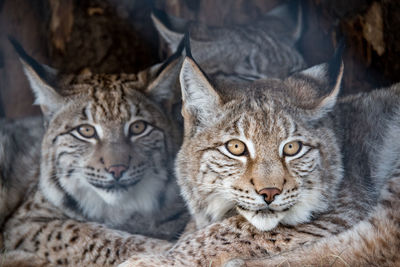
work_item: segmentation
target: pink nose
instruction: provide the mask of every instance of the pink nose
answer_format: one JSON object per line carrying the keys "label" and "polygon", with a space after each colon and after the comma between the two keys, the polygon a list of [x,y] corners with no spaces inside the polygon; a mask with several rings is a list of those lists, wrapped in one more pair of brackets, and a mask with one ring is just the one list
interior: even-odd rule
{"label": "pink nose", "polygon": [[120,178],[121,178],[122,174],[126,171],[128,167],[124,165],[120,164],[116,165],[113,165],[106,169],[107,172],[111,174],[112,174],[113,178],[117,180]]}
{"label": "pink nose", "polygon": [[263,196],[266,203],[269,204],[274,201],[275,196],[279,195],[281,192],[281,190],[277,188],[265,188],[261,190],[257,193]]}

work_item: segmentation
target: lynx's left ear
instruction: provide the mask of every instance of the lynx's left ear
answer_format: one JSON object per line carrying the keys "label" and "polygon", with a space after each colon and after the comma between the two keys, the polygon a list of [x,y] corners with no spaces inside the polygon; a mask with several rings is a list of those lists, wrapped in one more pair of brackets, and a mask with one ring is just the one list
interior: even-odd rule
{"label": "lynx's left ear", "polygon": [[328,93],[326,93],[321,97],[315,101],[313,107],[312,112],[314,119],[318,119],[326,115],[330,111],[332,110],[336,103],[340,90],[342,80],[343,76],[344,65],[342,59],[342,55],[344,47],[344,42],[341,42],[338,46],[333,57],[329,62],[314,66],[303,71],[300,74],[310,78],[320,84],[324,87],[328,89]]}
{"label": "lynx's left ear", "polygon": [[26,53],[20,44],[13,38],[9,37],[11,43],[18,54],[21,62],[23,66],[23,69],[30,83],[31,88],[35,96],[35,100],[34,104],[40,105],[40,106],[45,117],[49,117],[61,107],[64,103],[63,97],[55,91],[54,85],[56,80],[57,72],[56,70],[46,65],[39,63]]}

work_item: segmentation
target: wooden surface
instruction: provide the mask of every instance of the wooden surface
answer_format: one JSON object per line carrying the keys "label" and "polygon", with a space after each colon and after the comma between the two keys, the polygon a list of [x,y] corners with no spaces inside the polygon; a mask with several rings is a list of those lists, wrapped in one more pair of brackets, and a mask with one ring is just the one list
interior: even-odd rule
{"label": "wooden surface", "polygon": [[[37,60],[60,69],[64,72],[77,73],[88,71],[101,73],[135,72],[162,60],[166,53],[159,47],[158,37],[150,19],[151,8],[157,8],[176,16],[200,21],[207,24],[219,26],[239,23],[250,23],[265,12],[284,1],[280,0],[138,0],[0,0],[0,116],[16,118],[39,113],[39,109],[32,106],[33,98],[18,61],[7,40],[7,35],[11,35],[20,41],[27,51]],[[344,36],[347,46],[346,52],[344,56],[345,70],[343,94],[367,91],[399,81],[400,57],[400,1],[394,0],[371,1],[359,0],[302,0],[305,19],[305,31],[299,43],[299,47],[309,65],[320,63],[329,59],[338,40]]]}

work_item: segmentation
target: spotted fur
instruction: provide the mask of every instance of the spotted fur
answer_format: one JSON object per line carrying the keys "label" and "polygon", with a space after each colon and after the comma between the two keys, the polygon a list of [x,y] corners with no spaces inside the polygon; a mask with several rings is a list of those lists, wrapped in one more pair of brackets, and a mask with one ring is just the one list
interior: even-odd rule
{"label": "spotted fur", "polygon": [[[396,172],[396,164],[375,165],[378,151],[384,151],[379,158],[385,162],[389,144],[398,141],[392,139],[385,145],[385,132],[398,114],[398,104],[400,100],[400,85],[366,94],[361,94],[337,100],[342,68],[337,63],[319,65],[282,80],[274,79],[257,82],[251,86],[225,89],[212,87],[192,60],[187,58],[183,64],[181,75],[185,129],[184,141],[177,160],[176,169],[182,192],[196,221],[198,230],[185,236],[168,252],[160,255],[134,255],[121,266],[220,266],[234,258],[265,258],[258,266],[268,265],[268,258],[283,252],[310,245],[319,240],[325,240],[319,248],[328,248],[331,237],[334,245],[329,251],[336,253],[342,240],[354,245],[345,259],[350,259],[351,255],[361,256],[348,262],[362,265],[367,262],[378,265],[379,260],[389,255],[389,263],[396,262],[397,256],[393,253],[398,247],[398,213],[393,195],[397,195]],[[279,150],[283,142],[292,138],[302,141],[304,151],[291,159],[282,157]],[[242,140],[249,150],[242,158],[227,154],[225,143],[232,138]],[[258,194],[259,187],[272,186],[282,186],[282,197],[277,197],[268,205],[264,202],[264,197]],[[385,235],[393,235],[386,243],[381,239],[374,243],[374,239],[385,225],[391,225]],[[326,252],[322,249],[317,254],[303,255],[306,264]],[[359,248],[349,237],[355,235],[359,241],[367,237]],[[391,154],[397,163],[398,155],[396,148]],[[376,255],[383,252],[376,260],[367,251],[372,251]],[[287,205],[288,209],[279,209],[279,204]],[[289,262],[296,261],[289,252]],[[385,184],[385,188],[380,198],[381,187]],[[375,228],[372,234],[365,229]],[[373,249],[362,252],[368,246]]]}
{"label": "spotted fur", "polygon": [[[173,160],[181,140],[180,128],[172,118],[171,112],[174,101],[174,86],[167,84],[169,74],[176,71],[178,61],[174,61],[167,66],[156,66],[137,75],[107,75],[55,76],[56,72],[36,62],[19,50],[24,69],[36,98],[36,103],[41,106],[44,116],[45,131],[40,152],[40,172],[37,164],[35,177],[20,178],[35,181],[24,201],[6,222],[3,231],[7,265],[22,261],[14,256],[20,252],[32,253],[47,264],[78,266],[112,266],[122,261],[134,252],[159,251],[171,247],[169,242],[127,233],[112,229],[124,230],[134,233],[150,234],[161,238],[174,239],[184,226],[187,216],[171,171]],[[137,134],[130,129],[137,122],[141,122],[144,127]]]}

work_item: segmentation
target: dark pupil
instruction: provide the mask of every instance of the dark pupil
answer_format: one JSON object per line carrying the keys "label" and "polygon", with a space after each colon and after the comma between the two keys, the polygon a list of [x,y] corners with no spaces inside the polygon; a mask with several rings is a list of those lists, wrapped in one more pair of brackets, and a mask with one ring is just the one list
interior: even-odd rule
{"label": "dark pupil", "polygon": [[238,148],[238,144],[235,144],[235,148]]}
{"label": "dark pupil", "polygon": [[291,144],[289,144],[289,149],[292,149],[293,147],[293,145]]}

